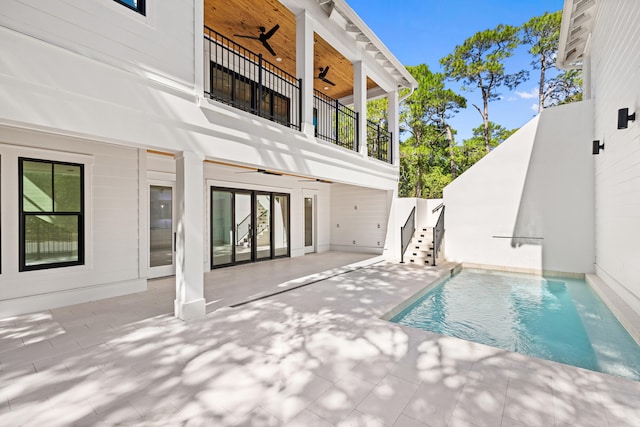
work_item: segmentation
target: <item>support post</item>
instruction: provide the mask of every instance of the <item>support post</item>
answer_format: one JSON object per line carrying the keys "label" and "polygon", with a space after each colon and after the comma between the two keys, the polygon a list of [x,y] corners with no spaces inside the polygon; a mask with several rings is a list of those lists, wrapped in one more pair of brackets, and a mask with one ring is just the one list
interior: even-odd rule
{"label": "support post", "polygon": [[177,224],[176,247],[176,298],[174,304],[175,316],[185,321],[204,317],[206,312],[206,302],[204,298],[204,269],[203,265],[204,253],[204,243],[203,194],[204,190],[203,177],[203,162],[204,158],[201,154],[188,151],[183,151],[176,156],[176,214]]}
{"label": "support post", "polygon": [[367,97],[366,76],[363,61],[353,61],[354,77],[354,109],[359,115],[359,119],[357,123],[358,128],[356,133],[359,137],[359,150],[362,155],[366,157],[368,152],[366,127],[367,121]]}
{"label": "support post", "polygon": [[388,146],[389,154],[391,162],[394,166],[399,166],[399,158],[400,160],[399,151],[399,106],[398,89],[387,93],[388,105],[388,128],[390,135]]}
{"label": "support post", "polygon": [[301,112],[300,123],[302,132],[310,136],[315,136],[315,129],[313,121],[313,108],[314,60],[314,37],[313,22],[311,18],[305,10],[296,16],[296,67],[297,77],[303,81],[300,87],[301,95]]}

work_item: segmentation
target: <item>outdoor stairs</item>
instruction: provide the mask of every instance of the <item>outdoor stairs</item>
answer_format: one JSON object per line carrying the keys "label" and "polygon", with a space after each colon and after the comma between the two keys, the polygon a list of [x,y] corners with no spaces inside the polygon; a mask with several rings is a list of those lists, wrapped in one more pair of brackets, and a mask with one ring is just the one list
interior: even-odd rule
{"label": "outdoor stairs", "polygon": [[433,227],[420,227],[415,231],[412,239],[404,255],[405,263],[412,263],[420,265],[432,266],[434,265],[433,252]]}

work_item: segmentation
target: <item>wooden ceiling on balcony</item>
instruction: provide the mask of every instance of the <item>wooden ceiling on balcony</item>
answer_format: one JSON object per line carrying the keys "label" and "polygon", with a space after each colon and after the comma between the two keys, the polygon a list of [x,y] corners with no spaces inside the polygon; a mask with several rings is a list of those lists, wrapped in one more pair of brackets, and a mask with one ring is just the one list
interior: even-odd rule
{"label": "wooden ceiling on balcony", "polygon": [[[277,0],[205,0],[204,13],[204,21],[205,25],[241,45],[257,53],[261,53],[264,58],[296,77],[296,23],[295,16]],[[353,94],[353,68],[352,63],[318,35],[314,34],[315,43],[314,50],[314,61],[315,77],[319,74],[321,67],[330,66],[326,78],[336,84],[332,86],[316,78],[313,83],[315,89],[337,99]],[[281,26],[268,42],[281,60],[277,61],[258,40],[234,37],[234,34],[251,35],[259,36],[259,27],[265,27],[267,32],[277,24]],[[377,87],[375,82],[367,77],[367,85],[369,89]]]}

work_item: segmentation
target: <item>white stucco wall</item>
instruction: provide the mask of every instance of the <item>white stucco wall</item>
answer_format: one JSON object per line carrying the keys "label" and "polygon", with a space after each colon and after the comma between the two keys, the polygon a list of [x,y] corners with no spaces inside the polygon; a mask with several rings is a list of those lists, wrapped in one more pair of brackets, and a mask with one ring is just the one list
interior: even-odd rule
{"label": "white stucco wall", "polygon": [[445,258],[452,261],[551,272],[586,273],[593,271],[594,255],[594,231],[593,160],[591,152],[592,123],[585,117],[590,117],[592,105],[589,101],[546,109],[488,155],[445,188]]}
{"label": "white stucco wall", "polygon": [[[591,40],[591,50],[589,59],[591,66],[591,87],[594,99],[594,138],[605,143],[605,150],[595,157],[596,239],[596,272],[636,313],[640,313],[640,270],[637,263],[640,258],[640,120],[640,39],[639,35],[640,3],[635,0],[600,1]],[[629,108],[629,113],[636,112],[637,118],[635,122],[630,122],[627,129],[617,130],[617,113],[619,108]]]}

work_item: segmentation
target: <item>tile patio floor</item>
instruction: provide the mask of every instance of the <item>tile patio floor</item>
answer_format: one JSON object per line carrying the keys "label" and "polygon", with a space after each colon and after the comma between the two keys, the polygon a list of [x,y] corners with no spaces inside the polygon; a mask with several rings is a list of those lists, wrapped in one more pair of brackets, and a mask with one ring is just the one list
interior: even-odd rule
{"label": "tile patio floor", "polygon": [[[186,324],[171,315],[174,293],[172,278],[152,281],[147,292],[0,320],[0,426],[127,425],[158,426],[481,426],[640,426],[640,383],[634,382],[392,324],[378,318],[448,270],[446,265],[433,269],[382,262],[368,267],[335,269],[337,263],[317,259],[333,269],[324,280],[234,308],[215,308],[236,302],[237,293],[214,292],[215,283],[226,282],[231,290],[244,284],[237,276],[250,266],[207,275],[207,298],[213,295],[206,318]],[[309,271],[293,265],[297,258],[266,263],[249,278],[245,297],[263,293],[253,285],[266,282],[273,291],[301,284],[292,278]]]}

